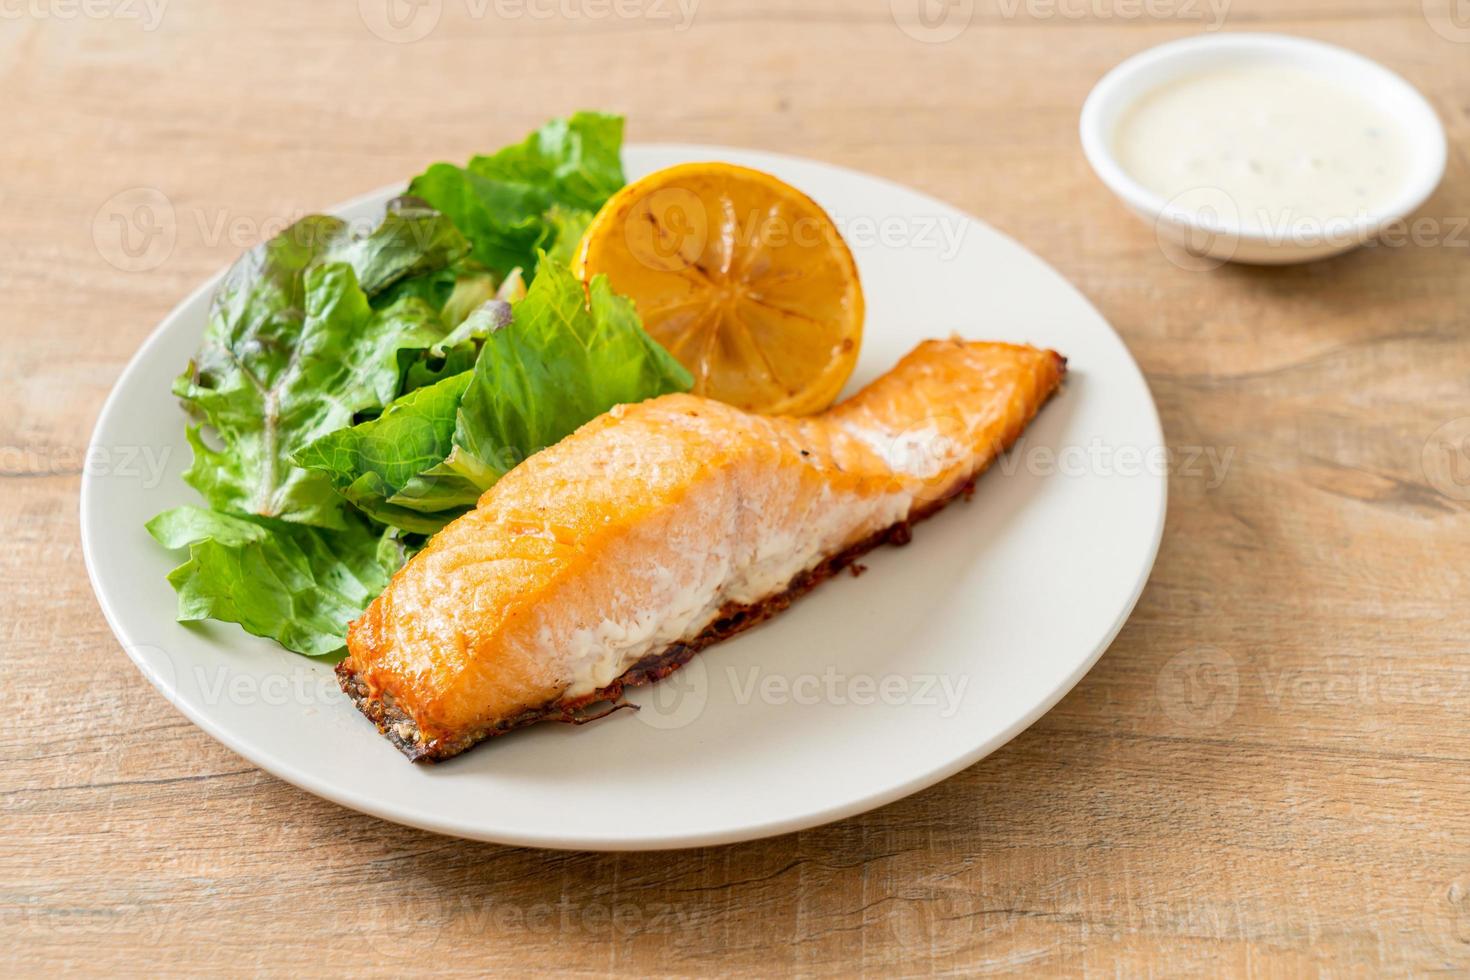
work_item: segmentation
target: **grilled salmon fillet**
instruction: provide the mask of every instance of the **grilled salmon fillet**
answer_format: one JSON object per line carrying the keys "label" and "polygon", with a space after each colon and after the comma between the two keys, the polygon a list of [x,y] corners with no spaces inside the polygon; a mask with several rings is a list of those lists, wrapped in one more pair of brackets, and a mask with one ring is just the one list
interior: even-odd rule
{"label": "grilled salmon fillet", "polygon": [[886,541],[907,541],[908,526],[967,489],[996,456],[1010,446],[1061,381],[1066,363],[1057,353],[1026,346],[953,340],[924,342],[886,374],[828,412],[810,417],[761,417],[709,399],[679,393],[615,408],[517,466],[482,496],[476,509],[445,527],[396,576],[348,631],[349,654],[336,669],[344,690],[391,741],[413,760],[441,761],[493,735],[542,719],[578,720],[620,696],[624,686],[658,679],[688,660],[698,649],[764,619],[864,551]]}

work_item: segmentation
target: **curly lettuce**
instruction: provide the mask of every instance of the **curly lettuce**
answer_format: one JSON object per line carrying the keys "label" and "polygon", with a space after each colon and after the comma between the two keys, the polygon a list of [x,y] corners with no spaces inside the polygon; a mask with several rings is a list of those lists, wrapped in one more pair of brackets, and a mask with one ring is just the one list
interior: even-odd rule
{"label": "curly lettuce", "polygon": [[211,619],[235,622],[254,635],[271,638],[290,650],[309,655],[330,654],[342,648],[346,627],[385,586],[404,558],[394,541],[359,517],[350,517],[344,529],[332,530],[253,517],[238,517],[194,506],[182,506],[160,513],[146,524],[149,533],[167,549],[187,549],[190,557],[167,576],[178,593],[178,619],[186,623]]}
{"label": "curly lettuce", "polygon": [[570,247],[553,210],[595,212],[624,182],[620,153],[623,133],[623,117],[582,111],[564,120],[553,120],[521,142],[491,155],[476,156],[463,167],[445,163],[436,164],[410,182],[409,191],[450,217],[473,243],[473,256],[478,262],[503,275],[518,267],[533,275],[541,251]]}
{"label": "curly lettuce", "polygon": [[[296,463],[328,479],[351,503],[375,519],[410,532],[431,533],[473,505],[481,493],[521,461],[614,406],[691,388],[692,379],[687,370],[645,332],[630,300],[614,294],[604,277],[596,277],[587,288],[563,266],[547,262],[524,298],[512,307],[510,324],[487,326],[473,370],[413,391],[388,407],[379,418],[325,435],[295,455]],[[498,314],[484,309],[465,322],[472,326]]]}
{"label": "curly lettuce", "polygon": [[620,157],[623,125],[620,116],[580,113],[544,126],[519,143],[458,166],[437,163],[411,182],[410,195],[391,201],[377,226],[364,230],[333,216],[311,215],[246,255],[229,270],[212,300],[202,346],[173,388],[191,418],[186,434],[195,456],[184,477],[207,505],[173,508],[149,521],[148,530],[163,546],[187,552],[187,559],[170,573],[181,621],[225,620],[309,656],[340,651],[346,626],[376,596],[413,546],[468,507],[512,466],[613,405],[689,388],[689,374],[643,331],[633,306],[598,279],[585,290],[566,267],[593,213],[624,183]]}

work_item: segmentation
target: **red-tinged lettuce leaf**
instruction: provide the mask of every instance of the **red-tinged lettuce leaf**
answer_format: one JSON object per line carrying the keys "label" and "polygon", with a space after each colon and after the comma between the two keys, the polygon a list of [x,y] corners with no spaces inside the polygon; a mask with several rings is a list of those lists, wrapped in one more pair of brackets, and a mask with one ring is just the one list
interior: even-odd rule
{"label": "red-tinged lettuce leaf", "polygon": [[380,223],[367,234],[356,233],[345,221],[329,216],[309,216],[246,255],[228,272],[213,300],[203,343],[188,369],[175,381],[174,391],[194,420],[187,433],[195,457],[184,478],[217,510],[336,528],[344,527],[344,505],[329,483],[290,464],[290,454],[320,435],[352,423],[359,413],[374,413],[398,395],[409,352],[425,351],[444,337],[445,329],[434,310],[411,294],[377,310],[369,299],[408,277],[431,275],[461,259],[470,246],[446,217],[418,201],[402,197],[390,203]]}
{"label": "red-tinged lettuce leaf", "polygon": [[300,323],[285,350],[269,347],[256,339],[228,352],[232,368],[214,372],[205,385],[186,375],[175,382],[175,392],[199,421],[187,430],[195,458],[184,476],[215,510],[333,528],[345,527],[345,504],[326,478],[292,464],[291,455],[315,439],[352,424],[360,413],[377,410],[395,398],[400,384],[402,351],[424,351],[443,337],[443,329],[432,309],[410,297],[385,310],[373,310],[350,265],[334,263],[309,267],[303,278],[304,304]]}
{"label": "red-tinged lettuce leaf", "polygon": [[471,246],[447,217],[413,198],[398,198],[388,204],[381,222],[367,234],[340,218],[324,215],[308,215],[278,235],[242,256],[229,270],[212,299],[203,342],[187,373],[194,384],[208,387],[217,376],[234,370],[242,360],[248,360],[256,374],[268,385],[272,374],[289,362],[305,317],[305,273],[309,267],[340,261],[351,266],[364,293],[371,299],[399,282],[445,269],[467,254]]}

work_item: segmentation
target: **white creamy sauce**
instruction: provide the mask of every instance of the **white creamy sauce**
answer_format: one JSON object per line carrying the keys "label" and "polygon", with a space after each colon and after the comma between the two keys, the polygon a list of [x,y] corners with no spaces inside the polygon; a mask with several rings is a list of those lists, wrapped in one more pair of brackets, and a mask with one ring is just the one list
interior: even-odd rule
{"label": "white creamy sauce", "polygon": [[1405,185],[1409,156],[1406,135],[1400,125],[1366,96],[1325,76],[1299,68],[1263,65],[1217,70],[1177,79],[1146,95],[1122,115],[1114,131],[1113,147],[1120,164],[1136,181],[1170,200],[1175,207],[1207,217],[1226,228],[1288,234],[1305,224],[1323,227],[1346,224],[1389,203]]}

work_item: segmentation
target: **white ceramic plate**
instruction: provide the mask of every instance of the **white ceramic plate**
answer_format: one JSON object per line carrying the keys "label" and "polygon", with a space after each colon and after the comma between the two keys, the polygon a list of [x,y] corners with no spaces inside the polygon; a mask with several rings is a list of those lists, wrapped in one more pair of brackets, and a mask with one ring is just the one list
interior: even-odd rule
{"label": "white ceramic plate", "polygon": [[[865,341],[853,388],[884,371],[921,339],[951,334],[1049,345],[1070,357],[1067,385],[1034,423],[1020,446],[981,480],[976,494],[918,527],[912,545],[871,553],[866,575],[831,580],[771,623],[709,649],[667,680],[629,695],[641,707],[580,728],[545,724],[493,741],[439,767],[412,766],[339,694],[329,666],[294,655],[228,624],[178,625],[166,573],[182,559],[153,543],[142,525],[156,512],[198,498],[179,478],[190,457],[170,383],[197,347],[214,281],[205,284],[168,316],[127,367],[98,419],[81,494],[81,527],[88,568],[102,608],[124,648],[153,684],[192,721],[251,762],[303,789],[371,815],[452,835],[532,846],[595,849],[648,849],[726,843],[801,829],[868,810],[922,789],[981,759],[1035,721],[1078,681],[1118,633],[1146,581],[1162,532],[1166,491],[1163,437],[1148,387],[1122,341],[1087,301],[1041,260],[982,223],[938,201],[879,179],[816,162],[722,147],[632,146],[624,154],[630,178],[679,162],[717,158],[770,171],[810,194],[832,214],[855,250],[868,300]],[[388,188],[335,209],[346,218],[367,218],[397,190]]]}

